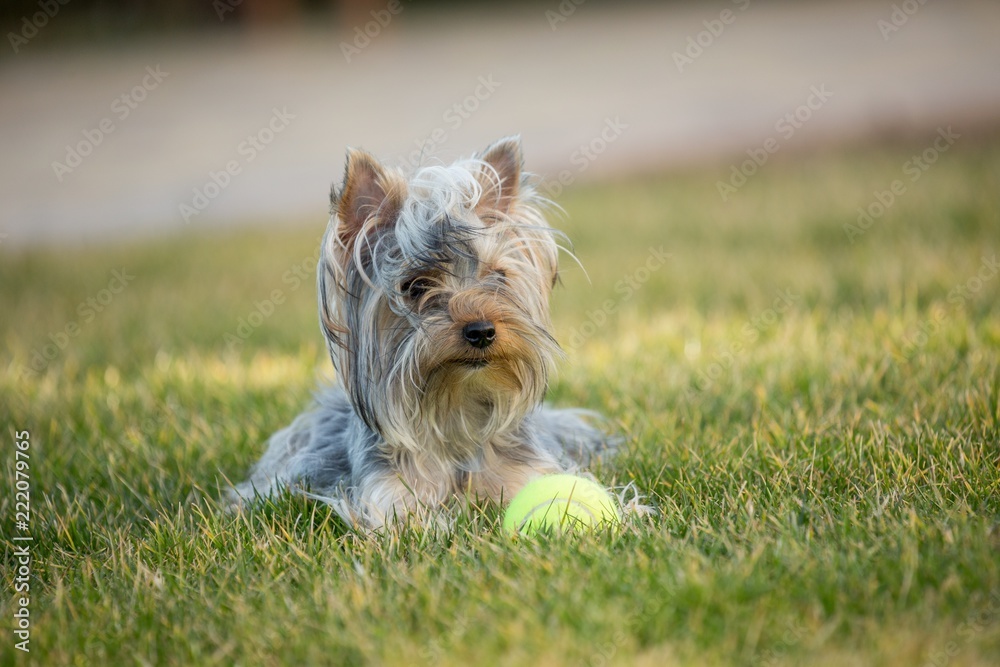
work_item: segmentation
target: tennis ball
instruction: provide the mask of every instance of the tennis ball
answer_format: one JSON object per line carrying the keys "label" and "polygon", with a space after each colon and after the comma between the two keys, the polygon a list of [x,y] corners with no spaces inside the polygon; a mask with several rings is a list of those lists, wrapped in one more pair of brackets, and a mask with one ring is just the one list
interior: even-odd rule
{"label": "tennis ball", "polygon": [[567,474],[554,474],[538,478],[530,482],[513,498],[504,515],[503,527],[506,532],[527,535],[546,530],[558,533],[567,532],[577,529],[592,529],[596,527],[617,525],[621,519],[616,503],[610,494],[598,484],[585,478]]}

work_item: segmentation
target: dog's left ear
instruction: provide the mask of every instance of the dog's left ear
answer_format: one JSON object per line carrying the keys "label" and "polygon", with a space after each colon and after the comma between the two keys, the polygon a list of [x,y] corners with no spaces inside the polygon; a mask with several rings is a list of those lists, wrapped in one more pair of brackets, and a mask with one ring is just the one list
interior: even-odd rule
{"label": "dog's left ear", "polygon": [[357,236],[371,223],[377,226],[392,224],[397,216],[402,202],[405,198],[405,182],[395,173],[385,168],[369,153],[354,149],[348,149],[343,188],[331,193],[331,203],[340,220],[338,235],[343,248],[351,249]]}
{"label": "dog's left ear", "polygon": [[500,140],[488,147],[478,158],[485,165],[478,176],[483,192],[478,208],[496,210],[504,214],[508,213],[513,202],[519,195],[523,161],[520,136],[512,136]]}

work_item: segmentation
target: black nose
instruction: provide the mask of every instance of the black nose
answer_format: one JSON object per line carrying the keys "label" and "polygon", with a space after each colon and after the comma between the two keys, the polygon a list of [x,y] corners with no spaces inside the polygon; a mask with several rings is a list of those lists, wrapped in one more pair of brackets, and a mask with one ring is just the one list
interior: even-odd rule
{"label": "black nose", "polygon": [[468,343],[474,347],[484,349],[493,343],[495,339],[495,327],[493,323],[488,321],[476,321],[468,324],[463,328],[463,336]]}

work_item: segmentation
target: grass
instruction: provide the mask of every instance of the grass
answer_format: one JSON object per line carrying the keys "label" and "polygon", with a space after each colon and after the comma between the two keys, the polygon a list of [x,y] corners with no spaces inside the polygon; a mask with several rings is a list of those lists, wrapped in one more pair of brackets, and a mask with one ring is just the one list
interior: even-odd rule
{"label": "grass", "polygon": [[[634,482],[658,511],[615,534],[513,543],[500,535],[497,507],[462,515],[454,532],[407,530],[375,538],[355,534],[324,506],[286,497],[234,517],[218,509],[219,485],[244,475],[268,435],[299,412],[330,368],[315,323],[313,286],[295,275],[309,271],[321,228],[191,235],[164,242],[73,251],[37,250],[2,256],[0,416],[8,431],[29,429],[32,500],[31,654],[15,652],[12,631],[3,632],[2,663],[68,664],[787,665],[995,665],[1000,657],[1000,276],[983,264],[1000,246],[1000,142],[953,147],[852,244],[844,230],[923,146],[797,158],[769,164],[725,204],[715,189],[725,167],[576,188],[564,197],[567,229],[591,279],[567,261],[553,316],[571,354],[549,396],[557,404],[586,406],[608,414],[628,438],[622,454],[596,471],[611,484]],[[12,535],[14,444],[6,447],[0,502],[5,533]],[[4,585],[12,586],[16,560],[10,540],[4,545]],[[0,599],[0,614],[9,628],[16,603],[12,592]],[[113,268],[133,276],[116,295]]]}

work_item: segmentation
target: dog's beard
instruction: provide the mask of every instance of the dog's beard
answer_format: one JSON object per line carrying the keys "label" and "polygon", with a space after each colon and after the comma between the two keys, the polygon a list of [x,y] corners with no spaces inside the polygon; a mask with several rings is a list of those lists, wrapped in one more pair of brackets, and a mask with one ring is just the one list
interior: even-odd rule
{"label": "dog's beard", "polygon": [[365,402],[363,412],[375,416],[373,425],[387,442],[421,456],[440,457],[460,466],[474,466],[484,444],[496,440],[514,429],[543,400],[551,370],[560,350],[544,325],[509,306],[496,318],[497,342],[486,349],[478,350],[461,341],[459,326],[444,317],[421,319],[411,322],[406,318],[380,312],[383,324],[381,341],[363,352],[369,363],[368,373],[354,378],[367,386],[361,391],[352,392],[354,398]]}

